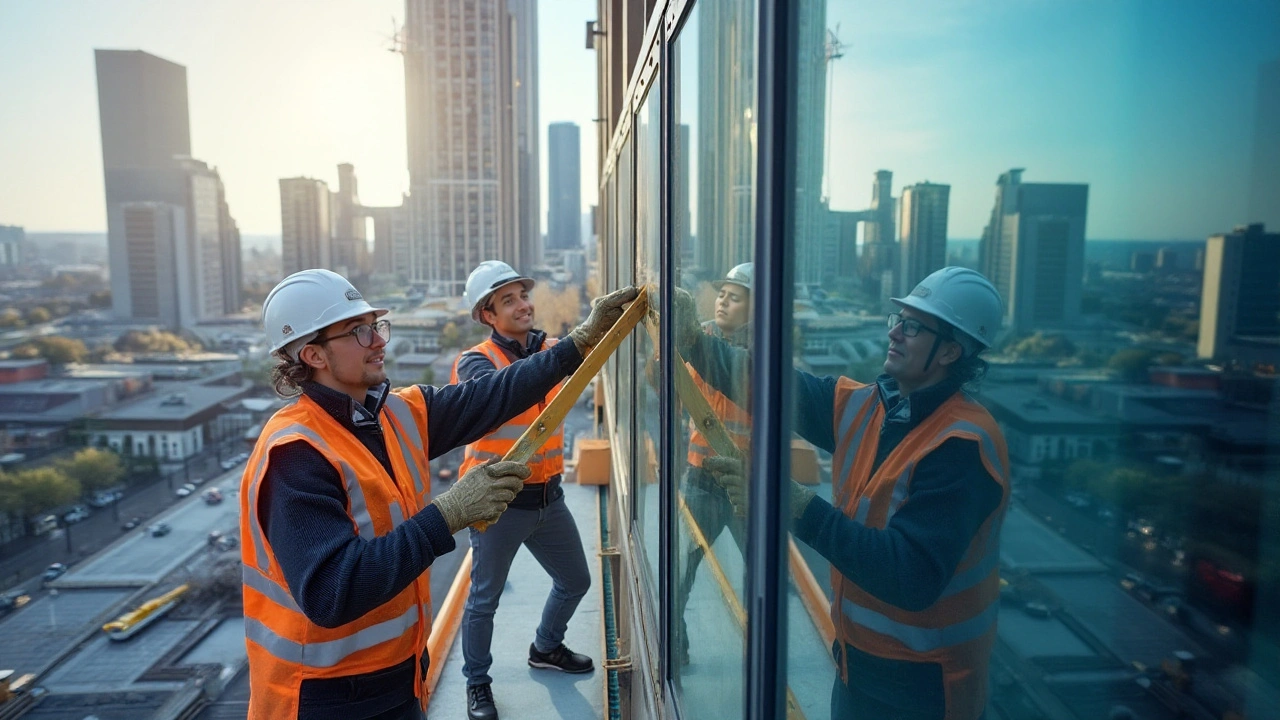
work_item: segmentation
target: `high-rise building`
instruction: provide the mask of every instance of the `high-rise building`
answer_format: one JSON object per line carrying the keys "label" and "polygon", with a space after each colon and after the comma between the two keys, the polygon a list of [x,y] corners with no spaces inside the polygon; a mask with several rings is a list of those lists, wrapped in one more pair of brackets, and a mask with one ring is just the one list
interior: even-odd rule
{"label": "high-rise building", "polygon": [[980,245],[980,270],[995,284],[1005,304],[1005,328],[1021,331],[1070,326],[1079,320],[1084,268],[1084,249],[1088,194],[1088,184],[1038,183],[1021,183],[1022,169],[1012,169],[998,178],[995,204]]}
{"label": "high-rise building", "polygon": [[1197,350],[1199,357],[1241,361],[1243,355],[1254,361],[1261,360],[1252,351],[1266,347],[1273,363],[1280,355],[1280,285],[1280,233],[1267,233],[1261,223],[1236,228],[1233,232],[1209,237],[1205,248],[1199,333]]}
{"label": "high-rise building", "polygon": [[0,225],[0,266],[11,268],[22,263],[22,247],[25,241],[25,232],[23,227]]}
{"label": "high-rise building", "polygon": [[321,180],[303,177],[280,179],[282,231],[282,270],[285,275],[311,268],[331,268],[333,264],[330,194],[327,184]]}
{"label": "high-rise building", "polygon": [[899,204],[900,219],[899,224],[900,272],[897,292],[907,292],[932,272],[945,267],[950,185],[923,182],[903,188]]}
{"label": "high-rise building", "polygon": [[578,125],[568,122],[551,123],[548,128],[549,166],[548,190],[550,200],[548,218],[547,249],[564,250],[581,249],[580,220],[581,213],[580,158],[580,135]]}
{"label": "high-rise building", "polygon": [[1253,162],[1250,191],[1249,222],[1280,227],[1280,59],[1262,65],[1259,69],[1252,158]]}
{"label": "high-rise building", "polygon": [[1164,273],[1175,272],[1179,271],[1179,254],[1173,247],[1163,247],[1158,250],[1155,266]]}
{"label": "high-rise building", "polygon": [[186,212],[184,206],[153,202],[128,202],[118,204],[119,226],[129,282],[125,287],[132,318],[150,320],[171,327],[181,326],[184,314],[178,267],[189,265]]}
{"label": "high-rise building", "polygon": [[533,13],[511,14],[507,0],[477,0],[465,3],[448,0],[406,0],[405,59],[411,246],[409,273],[411,282],[424,285],[431,294],[461,296],[469,272],[482,260],[499,258],[519,265],[521,258],[515,248],[520,220],[515,147],[519,124],[513,114],[515,92],[513,66],[516,39],[529,34],[516,24],[518,17],[535,20]]}
{"label": "high-rise building", "polygon": [[[897,292],[892,286],[898,274],[899,251],[895,237],[896,204],[892,194],[892,171],[880,170],[875,173],[873,186],[871,207],[863,213],[863,241],[860,271],[863,287],[875,297],[882,297]],[[889,287],[885,287],[885,277],[889,278]]]}
{"label": "high-rise building", "polygon": [[409,242],[408,209],[408,196],[402,196],[401,206],[383,207],[364,207],[364,212],[374,220],[374,247],[372,263],[374,272],[382,274],[394,275],[404,282],[409,282],[408,272],[410,251]]}
{"label": "high-rise building", "polygon": [[821,284],[828,276],[830,265],[825,261],[832,255],[834,242],[827,201],[823,193],[827,109],[830,99],[826,97],[829,54],[826,21],[826,0],[799,3],[797,14],[797,43],[795,78],[796,105],[805,110],[797,114],[798,127],[795,134],[795,207],[794,228],[796,243],[795,279],[798,284],[808,286]]}
{"label": "high-rise building", "polygon": [[237,223],[231,215],[225,197],[225,189],[219,180],[218,193],[219,223],[220,242],[223,274],[222,281],[223,287],[224,313],[231,314],[240,312],[243,295],[243,277],[241,235]]}
{"label": "high-rise building", "polygon": [[539,96],[537,0],[506,0],[512,19],[513,62],[512,71],[514,126],[518,224],[514,235],[515,247],[509,256],[523,268],[532,267],[542,257],[541,236],[541,189]]}
{"label": "high-rise building", "polygon": [[366,277],[372,269],[368,251],[365,215],[358,196],[357,181],[353,165],[345,163],[338,166],[339,189],[332,194],[330,205],[332,217],[332,254],[333,270],[348,277],[357,279]]}
{"label": "high-rise building", "polygon": [[[238,234],[225,201],[225,190],[215,169],[190,157],[191,151],[186,74],[185,67],[141,51],[100,50],[95,50],[108,229],[108,253],[114,314],[121,318],[170,324],[187,324],[222,316],[230,304],[228,288],[239,288],[239,261],[229,262],[223,245]],[[187,225],[178,232],[150,232],[155,242],[182,242],[183,246],[166,249],[156,257],[171,258],[174,263],[166,268],[181,290],[173,297],[164,296],[165,305],[157,306],[150,290],[132,291],[134,280],[149,288],[150,278],[134,278],[134,272],[149,272],[149,264],[134,262],[135,248],[127,237],[123,207],[130,203],[159,204],[182,211],[148,210],[157,219],[154,228],[180,216]],[[134,297],[146,300],[142,306],[134,307]],[[148,225],[135,220],[134,230]]]}

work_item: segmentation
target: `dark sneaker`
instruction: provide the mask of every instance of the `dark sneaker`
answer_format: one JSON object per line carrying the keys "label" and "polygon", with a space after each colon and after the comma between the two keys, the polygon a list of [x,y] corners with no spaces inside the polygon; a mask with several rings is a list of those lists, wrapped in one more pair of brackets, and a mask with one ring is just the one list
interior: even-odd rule
{"label": "dark sneaker", "polygon": [[498,720],[498,717],[490,683],[467,686],[468,706],[468,719],[473,720]]}
{"label": "dark sneaker", "polygon": [[532,667],[553,669],[575,674],[591,672],[594,668],[592,660],[588,656],[571,651],[565,645],[561,644],[548,653],[541,653],[531,643],[528,664]]}

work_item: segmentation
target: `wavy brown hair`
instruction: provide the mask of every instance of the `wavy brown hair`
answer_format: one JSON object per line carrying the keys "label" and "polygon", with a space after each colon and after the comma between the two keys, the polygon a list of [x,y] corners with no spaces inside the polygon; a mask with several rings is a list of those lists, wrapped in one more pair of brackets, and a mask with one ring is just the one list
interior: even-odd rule
{"label": "wavy brown hair", "polygon": [[276,393],[282,397],[287,398],[299,395],[302,391],[302,384],[312,379],[314,369],[299,360],[291,359],[285,351],[278,351],[275,355],[277,361],[271,372],[271,383]]}

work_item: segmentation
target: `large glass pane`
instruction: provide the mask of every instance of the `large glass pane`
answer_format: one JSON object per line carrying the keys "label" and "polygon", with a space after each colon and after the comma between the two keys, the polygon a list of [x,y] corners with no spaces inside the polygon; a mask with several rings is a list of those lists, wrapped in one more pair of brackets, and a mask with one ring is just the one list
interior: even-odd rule
{"label": "large glass pane", "polygon": [[[675,124],[671,136],[673,254],[679,286],[693,302],[676,306],[676,334],[685,326],[699,342],[704,338],[740,358],[749,344],[753,280],[756,84],[756,3],[711,0],[698,3],[691,11],[674,42]],[[676,389],[672,452],[676,469],[674,567],[676,604],[671,624],[675,653],[671,658],[678,696],[685,717],[736,717],[741,715],[745,611],[743,606],[745,527],[744,505],[736,511],[712,469],[717,455],[746,459],[750,434],[750,378],[746,364],[714,365],[714,354],[679,342],[688,355],[666,365]],[[733,472],[745,477],[745,466]]]}
{"label": "large glass pane", "polygon": [[[633,283],[634,234],[633,213],[634,164],[632,158],[633,145],[632,138],[628,137],[619,156],[616,174],[618,191],[617,200],[617,280],[620,287]],[[617,364],[617,415],[615,420],[619,442],[613,449],[614,472],[622,472],[629,482],[634,479],[630,462],[633,455],[632,449],[633,372],[634,336],[629,336],[616,351],[614,360]]]}
{"label": "large glass pane", "polygon": [[[647,586],[651,600],[657,608],[659,540],[660,533],[659,468],[661,445],[660,393],[663,369],[657,359],[658,315],[653,312],[647,322],[632,335],[636,350],[636,393],[635,504],[636,520],[648,574]],[[636,117],[636,280],[638,285],[647,287],[655,303],[661,292],[660,231],[661,96],[655,82]]]}
{"label": "large glass pane", "polygon": [[791,485],[795,548],[786,679],[807,718],[922,717],[1070,718],[1280,717],[1280,521],[1276,368],[1280,366],[1280,5],[1152,2],[916,3],[800,0],[792,102],[796,141],[785,155],[794,166],[795,363],[795,431],[818,448],[793,451],[795,472],[813,460],[817,485]]}

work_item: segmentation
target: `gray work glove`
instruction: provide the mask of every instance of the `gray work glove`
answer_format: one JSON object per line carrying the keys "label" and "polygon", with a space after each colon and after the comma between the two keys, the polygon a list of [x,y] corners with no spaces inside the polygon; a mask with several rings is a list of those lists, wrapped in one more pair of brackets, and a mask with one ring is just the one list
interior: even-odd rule
{"label": "gray work glove", "polygon": [[432,500],[443,516],[452,534],[474,523],[483,523],[487,525],[497,520],[523,486],[523,480],[530,476],[531,470],[526,464],[510,461],[502,461],[475,467],[465,474],[447,491]]}
{"label": "gray work glove", "polygon": [[584,322],[569,333],[569,338],[573,341],[579,352],[584,357],[590,349],[599,343],[623,314],[625,305],[636,298],[638,291],[634,286],[628,286],[592,300],[592,309],[588,317]]}
{"label": "gray work glove", "polygon": [[[724,488],[738,516],[744,516],[746,511],[746,501],[747,489],[741,461],[723,456],[715,456],[706,459],[703,464],[703,469],[713,474],[718,483]],[[817,494],[795,481],[789,480],[789,501],[791,518],[796,521],[802,517],[808,505]]]}
{"label": "gray work glove", "polygon": [[675,287],[673,291],[673,312],[675,316],[675,332],[674,336],[677,350],[682,354],[687,354],[703,332],[698,316],[695,298],[692,294],[683,288]]}

